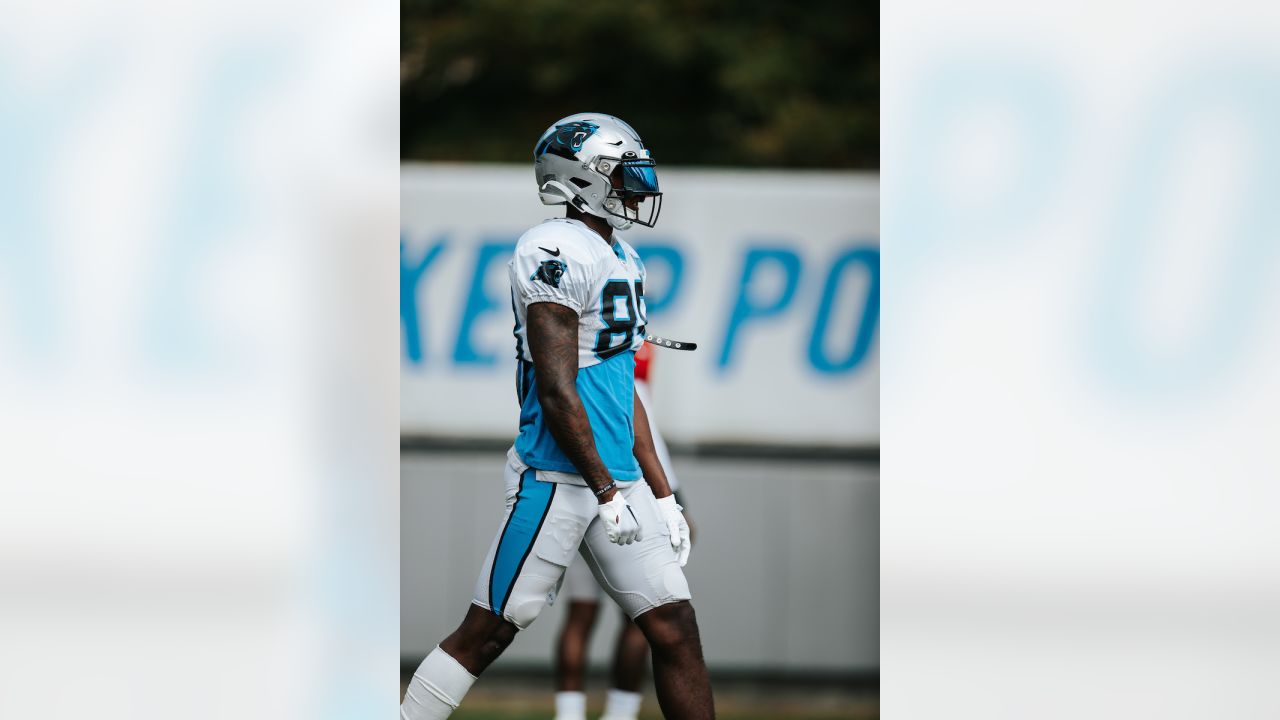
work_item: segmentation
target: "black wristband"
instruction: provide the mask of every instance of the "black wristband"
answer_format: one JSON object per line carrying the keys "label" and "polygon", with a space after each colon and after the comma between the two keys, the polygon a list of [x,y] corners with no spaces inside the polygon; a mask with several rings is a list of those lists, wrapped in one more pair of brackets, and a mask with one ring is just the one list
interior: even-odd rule
{"label": "black wristband", "polygon": [[612,481],[598,490],[593,490],[594,495],[598,498],[612,489],[616,488],[616,483]]}

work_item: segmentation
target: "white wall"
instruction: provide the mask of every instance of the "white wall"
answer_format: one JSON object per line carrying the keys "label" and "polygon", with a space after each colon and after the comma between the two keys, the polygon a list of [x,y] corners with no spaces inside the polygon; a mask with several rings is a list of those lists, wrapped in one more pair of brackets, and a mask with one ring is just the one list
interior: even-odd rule
{"label": "white wall", "polygon": [[[676,457],[689,514],[699,534],[686,572],[693,592],[707,661],[712,669],[813,669],[835,672],[869,672],[878,668],[879,607],[878,466],[874,464],[714,460]],[[479,569],[500,522],[504,502],[501,478],[504,454],[496,451],[470,454],[404,453],[401,464],[401,653],[406,658],[422,657],[458,624],[469,603]],[[552,607],[518,638],[497,663],[508,666],[549,665],[563,607]],[[592,658],[599,665],[607,664],[619,612],[611,603],[593,639]]]}

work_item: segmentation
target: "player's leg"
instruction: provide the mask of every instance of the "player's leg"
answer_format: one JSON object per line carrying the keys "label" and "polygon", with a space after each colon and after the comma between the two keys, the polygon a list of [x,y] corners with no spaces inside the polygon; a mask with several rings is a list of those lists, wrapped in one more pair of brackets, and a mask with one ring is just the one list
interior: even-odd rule
{"label": "player's leg", "polygon": [[612,687],[629,692],[638,693],[645,679],[648,665],[649,646],[642,630],[623,612],[622,623],[617,639],[611,677]]}
{"label": "player's leg", "polygon": [[473,604],[469,606],[463,622],[439,644],[439,648],[453,658],[470,674],[478,677],[511,643],[519,629],[507,619],[494,614],[489,610]]}
{"label": "player's leg", "polygon": [[603,587],[635,622],[646,638],[651,649],[655,687],[664,716],[673,720],[706,720],[714,717],[714,704],[687,582],[671,547],[666,526],[662,521],[651,491],[645,483],[639,482],[623,491],[641,524],[644,539],[632,545],[619,546],[609,542],[601,523],[595,522],[588,528],[582,552]]}
{"label": "player's leg", "polygon": [[709,678],[702,653],[700,637],[693,606],[688,599],[656,607],[636,617],[635,622],[643,632],[651,648],[655,687],[665,717],[702,720],[715,717],[713,700]]}
{"label": "player's leg", "polygon": [[568,606],[565,618],[557,644],[557,653],[555,666],[556,678],[556,688],[558,692],[574,691],[579,692],[583,691],[589,641],[593,631],[600,605],[594,601],[571,601]]}
{"label": "player's leg", "polygon": [[502,653],[514,638],[518,628],[509,621],[485,609],[473,604],[469,608],[461,624],[433,650],[421,664],[410,681],[401,709],[401,720],[444,720],[456,709],[471,686],[482,672]]}
{"label": "player's leg", "polygon": [[607,694],[605,710],[601,720],[636,720],[642,700],[641,687],[645,679],[648,660],[648,643],[640,629],[624,612],[622,616],[622,625],[617,638],[611,676],[611,686]]}
{"label": "player's leg", "polygon": [[556,676],[555,720],[584,720],[586,711],[584,684],[589,641],[596,622],[603,593],[582,557],[576,557],[566,571],[559,599],[568,605],[556,648],[555,672]]}
{"label": "player's leg", "polygon": [[584,679],[589,641],[595,622],[599,606],[597,602],[570,601],[556,648],[555,669],[556,687],[555,698],[556,720],[584,720],[586,711],[586,698],[584,690]]}
{"label": "player's leg", "polygon": [[594,499],[586,488],[574,488],[580,492],[560,492],[562,486],[537,480],[534,471],[507,466],[507,504],[503,522],[487,556],[476,585],[475,596],[461,624],[423,662],[410,683],[401,710],[402,720],[439,720],[451,714],[475,680],[509,645],[518,630],[528,627],[556,592],[573,551],[581,542],[582,533],[595,512]]}

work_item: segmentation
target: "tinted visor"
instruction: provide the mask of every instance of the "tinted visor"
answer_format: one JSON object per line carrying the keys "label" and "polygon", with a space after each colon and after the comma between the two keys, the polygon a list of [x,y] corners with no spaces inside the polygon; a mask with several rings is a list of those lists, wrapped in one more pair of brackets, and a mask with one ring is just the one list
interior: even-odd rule
{"label": "tinted visor", "polygon": [[622,160],[621,165],[621,187],[618,189],[625,193],[659,193],[659,188],[654,161],[650,159],[641,159],[637,160]]}

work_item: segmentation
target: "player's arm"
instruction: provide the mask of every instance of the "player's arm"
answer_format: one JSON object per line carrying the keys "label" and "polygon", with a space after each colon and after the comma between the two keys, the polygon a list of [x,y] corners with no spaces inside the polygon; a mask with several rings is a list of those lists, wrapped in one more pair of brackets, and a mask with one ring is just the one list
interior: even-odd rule
{"label": "player's arm", "polygon": [[652,490],[655,498],[664,498],[673,494],[658,456],[644,405],[639,396],[638,391],[633,391],[635,444],[633,451],[646,481]]}
{"label": "player's arm", "polygon": [[691,531],[682,513],[683,509],[676,501],[657,453],[645,408],[637,390],[633,392],[635,439],[633,452],[655,497],[664,522],[667,526],[669,539],[682,568],[687,562],[691,548]]}
{"label": "player's arm", "polygon": [[596,448],[589,419],[576,389],[578,366],[578,336],[579,316],[571,307],[551,302],[539,302],[528,305],[527,313],[527,337],[533,364],[538,396],[548,428],[558,445],[602,503],[612,500],[617,491],[610,486],[613,481]]}

